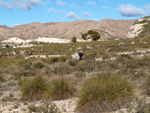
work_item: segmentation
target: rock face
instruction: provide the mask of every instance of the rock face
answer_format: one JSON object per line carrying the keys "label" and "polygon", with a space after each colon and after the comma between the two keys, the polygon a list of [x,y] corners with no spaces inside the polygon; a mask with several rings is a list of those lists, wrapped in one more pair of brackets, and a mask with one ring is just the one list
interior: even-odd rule
{"label": "rock face", "polygon": [[142,32],[146,32],[147,33],[143,33],[148,36],[149,36],[150,32],[149,34],[150,22],[150,17],[143,17],[145,18],[141,18],[136,21],[135,22],[132,26],[131,24],[131,26],[128,33],[127,37],[130,38],[134,38],[139,36]]}
{"label": "rock face", "polygon": [[0,26],[0,39],[4,39],[12,37],[16,37],[24,39],[34,39],[40,37],[59,38],[71,39],[74,36],[78,37],[76,38],[81,38],[81,34],[88,31],[89,30],[94,30],[98,31],[101,35],[101,39],[105,39],[116,38],[126,38],[128,32],[130,27],[135,21],[136,20],[119,20],[105,19],[97,23],[93,21],[89,20],[81,20],[70,22],[59,22],[53,23],[55,22],[43,23],[39,23],[35,22],[30,24],[19,25],[12,28],[10,28],[6,26]]}

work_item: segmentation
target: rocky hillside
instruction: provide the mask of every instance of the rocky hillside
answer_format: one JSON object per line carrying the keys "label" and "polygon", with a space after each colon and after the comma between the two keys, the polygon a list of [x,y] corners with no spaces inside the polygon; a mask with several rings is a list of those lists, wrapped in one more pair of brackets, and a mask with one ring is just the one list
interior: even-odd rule
{"label": "rocky hillside", "polygon": [[142,37],[140,38],[149,37],[150,35],[150,16],[148,17],[141,18],[136,21],[135,22],[130,28],[128,34],[128,38]]}
{"label": "rocky hillside", "polygon": [[102,36],[101,39],[121,38],[125,38],[128,36],[126,36],[128,32],[130,27],[135,21],[136,20],[119,20],[105,19],[97,23],[93,21],[89,20],[81,20],[70,22],[59,22],[53,23],[55,22],[43,23],[39,23],[35,22],[30,24],[19,25],[12,28],[10,28],[6,26],[0,26],[0,39],[4,39],[12,37],[16,37],[24,39],[32,39],[40,37],[59,38],[71,38],[74,36],[80,38],[82,33],[86,32],[91,29],[100,32],[101,36]]}

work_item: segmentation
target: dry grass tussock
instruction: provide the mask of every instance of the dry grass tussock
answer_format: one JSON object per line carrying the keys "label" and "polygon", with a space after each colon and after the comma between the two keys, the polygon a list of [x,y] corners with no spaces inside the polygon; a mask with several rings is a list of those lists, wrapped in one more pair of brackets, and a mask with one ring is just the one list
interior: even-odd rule
{"label": "dry grass tussock", "polygon": [[95,77],[91,78],[85,82],[85,83],[81,89],[79,96],[78,109],[80,112],[87,113],[87,112],[94,113],[106,111],[110,111],[121,107],[124,106],[127,102],[132,100],[133,99],[134,91],[134,85],[130,82],[124,78],[121,77],[121,76],[110,74],[112,73],[105,73],[107,74],[102,73],[104,74],[99,74]]}
{"label": "dry grass tussock", "polygon": [[18,84],[20,85],[22,94],[22,98],[26,100],[33,100],[50,99],[55,100],[66,99],[73,96],[76,90],[75,86],[74,79],[70,79],[65,77],[57,77],[47,78],[40,76],[36,76],[31,78],[26,78],[22,80],[19,80]]}

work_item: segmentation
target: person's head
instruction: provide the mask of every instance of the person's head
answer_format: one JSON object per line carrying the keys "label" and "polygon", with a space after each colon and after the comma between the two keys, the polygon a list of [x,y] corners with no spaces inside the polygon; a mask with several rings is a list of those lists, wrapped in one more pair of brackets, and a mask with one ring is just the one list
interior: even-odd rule
{"label": "person's head", "polygon": [[81,53],[83,52],[81,51],[80,51]]}

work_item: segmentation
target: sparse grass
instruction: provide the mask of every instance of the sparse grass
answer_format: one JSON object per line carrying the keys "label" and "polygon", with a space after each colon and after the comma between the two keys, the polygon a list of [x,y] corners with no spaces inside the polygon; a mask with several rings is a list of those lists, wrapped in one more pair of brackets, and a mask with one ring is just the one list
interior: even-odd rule
{"label": "sparse grass", "polygon": [[47,94],[47,98],[49,98],[53,100],[56,100],[65,99],[73,96],[75,92],[74,82],[71,80],[67,80],[69,79],[62,77],[58,77],[60,78],[54,78],[54,79],[50,81],[48,88],[48,90],[46,94]]}
{"label": "sparse grass", "polygon": [[71,59],[71,60],[68,61],[68,64],[72,67],[76,66],[77,65],[77,61]]}
{"label": "sparse grass", "polygon": [[34,68],[37,69],[42,69],[44,66],[45,65],[41,62],[37,62],[34,64]]}
{"label": "sparse grass", "polygon": [[19,83],[21,86],[21,90],[23,99],[28,100],[36,100],[43,99],[44,97],[45,92],[47,87],[47,83],[46,79],[45,79],[41,76],[34,76],[36,77],[32,78],[25,79]]}
{"label": "sparse grass", "polygon": [[72,71],[72,70],[68,64],[61,64],[55,67],[54,68],[52,72],[57,75],[66,75],[71,73]]}
{"label": "sparse grass", "polygon": [[79,71],[82,72],[80,71],[85,72],[91,72],[95,70],[96,66],[96,64],[95,66],[96,62],[95,59],[91,60],[93,59],[89,60],[84,60],[78,63],[79,64],[75,66],[77,67],[74,68],[75,71]]}
{"label": "sparse grass", "polygon": [[144,83],[145,93],[150,96],[150,75],[149,75],[146,80],[145,85]]}
{"label": "sparse grass", "polygon": [[113,75],[109,73],[105,73],[107,74],[99,74],[95,77],[90,79],[85,83],[80,92],[78,106],[78,110],[82,112],[87,112],[96,113],[106,111],[110,111],[121,107],[127,103],[125,102],[131,101],[133,97],[134,90],[134,86],[127,80],[117,75]]}
{"label": "sparse grass", "polygon": [[144,99],[139,100],[136,110],[136,113],[150,113],[150,103],[146,102],[146,101],[145,97]]}
{"label": "sparse grass", "polygon": [[36,106],[32,104],[28,106],[29,111],[32,113],[32,112],[41,113],[60,113],[56,105],[50,102],[46,102],[48,101],[45,102],[41,105],[40,106]]}
{"label": "sparse grass", "polygon": [[64,56],[60,56],[59,58],[58,56],[58,61],[61,62],[66,62],[67,60],[68,59]]}
{"label": "sparse grass", "polygon": [[86,77],[86,73],[81,71],[82,72],[76,72],[74,75],[75,77],[80,78]]}
{"label": "sparse grass", "polygon": [[56,62],[58,62],[58,58],[56,57],[50,57],[52,58],[48,58],[46,59],[47,63],[52,64]]}
{"label": "sparse grass", "polygon": [[1,82],[5,81],[4,77],[0,74],[0,82]]}

